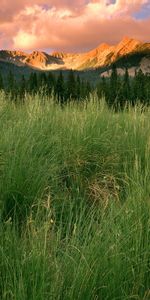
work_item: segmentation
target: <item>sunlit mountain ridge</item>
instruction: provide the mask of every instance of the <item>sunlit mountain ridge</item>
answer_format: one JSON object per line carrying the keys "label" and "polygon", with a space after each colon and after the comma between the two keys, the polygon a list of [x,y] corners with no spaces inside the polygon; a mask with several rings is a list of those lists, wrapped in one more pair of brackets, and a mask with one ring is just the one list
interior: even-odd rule
{"label": "sunlit mountain ridge", "polygon": [[[118,63],[122,61],[121,69],[128,64],[130,76],[134,72],[136,67],[141,68],[144,73],[150,72],[150,43],[143,43],[135,39],[127,37],[124,37],[121,42],[116,45],[109,45],[104,43],[95,48],[90,51],[83,53],[66,53],[57,51],[49,54],[45,52],[35,51],[31,53],[27,53],[20,51],[0,50],[0,61],[7,62],[11,63],[18,66],[27,66],[34,69],[43,70],[70,70],[68,69],[77,70],[90,70],[101,68],[109,67],[114,63]],[[105,71],[104,75],[109,76],[109,72]],[[136,59],[137,63],[134,63]],[[130,61],[130,64],[127,62]]]}

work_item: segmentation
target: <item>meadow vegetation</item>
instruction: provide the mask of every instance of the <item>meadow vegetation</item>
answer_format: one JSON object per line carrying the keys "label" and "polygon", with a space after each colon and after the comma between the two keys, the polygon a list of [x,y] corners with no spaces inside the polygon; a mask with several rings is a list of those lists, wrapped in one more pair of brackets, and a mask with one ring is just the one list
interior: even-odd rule
{"label": "meadow vegetation", "polygon": [[63,107],[50,100],[42,99],[37,95],[27,97],[22,105],[7,99],[5,94],[1,92],[0,101],[0,128],[1,132],[0,145],[0,299],[5,300],[93,300],[126,300],[130,299],[145,300],[150,299],[150,156],[150,109],[137,106],[116,112],[108,108],[104,100],[98,101],[94,95],[90,97],[89,102],[71,103]]}

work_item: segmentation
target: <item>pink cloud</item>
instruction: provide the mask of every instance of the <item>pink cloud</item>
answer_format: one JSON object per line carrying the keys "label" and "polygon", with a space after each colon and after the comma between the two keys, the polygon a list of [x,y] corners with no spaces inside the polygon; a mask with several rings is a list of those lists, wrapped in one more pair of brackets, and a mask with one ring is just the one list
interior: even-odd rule
{"label": "pink cloud", "polygon": [[89,1],[81,0],[46,0],[21,0],[14,0],[14,5],[10,6],[9,0],[2,0],[0,11],[0,48],[11,48],[27,50],[38,49],[45,49],[49,48],[53,50],[74,51],[84,51],[88,49],[91,49],[102,42],[108,42],[112,44],[116,43],[125,35],[127,35],[144,41],[148,41],[149,37],[150,19],[144,20],[137,20],[132,17],[133,13],[138,11],[149,1],[145,0],[117,0],[114,4],[110,1],[106,0],[93,0]]}
{"label": "pink cloud", "polygon": [[67,0],[14,0],[12,4],[10,6],[10,1],[8,0],[1,0],[0,11],[0,22],[2,21],[9,20],[21,10],[28,6],[40,5],[50,7],[62,8],[66,7],[72,9],[80,8],[84,6],[86,1],[87,0],[71,0],[73,1]]}

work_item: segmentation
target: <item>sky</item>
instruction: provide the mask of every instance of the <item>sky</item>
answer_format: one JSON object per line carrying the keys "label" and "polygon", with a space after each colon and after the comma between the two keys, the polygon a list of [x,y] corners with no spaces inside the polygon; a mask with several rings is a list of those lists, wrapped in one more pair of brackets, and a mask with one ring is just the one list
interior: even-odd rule
{"label": "sky", "polygon": [[1,0],[0,7],[0,49],[13,49],[26,51],[30,52],[34,50],[41,50],[49,52],[55,51],[74,52],[83,52],[95,48],[101,43],[116,44],[125,36],[148,42],[150,41],[150,0]]}

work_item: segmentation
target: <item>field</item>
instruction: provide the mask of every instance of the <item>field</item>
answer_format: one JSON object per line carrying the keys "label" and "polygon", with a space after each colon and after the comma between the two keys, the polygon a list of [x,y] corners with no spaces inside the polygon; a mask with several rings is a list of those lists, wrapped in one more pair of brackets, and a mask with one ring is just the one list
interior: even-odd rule
{"label": "field", "polygon": [[99,102],[92,96],[88,103],[73,104],[63,107],[55,104],[53,100],[40,100],[38,96],[27,98],[24,104],[15,104],[7,100],[2,93],[0,99],[0,129],[1,133],[0,144],[0,299],[5,300],[124,300],[132,299],[137,300],[150,300],[150,152],[150,109],[142,110],[140,106],[129,108],[121,112],[114,112],[108,109],[103,99]]}

